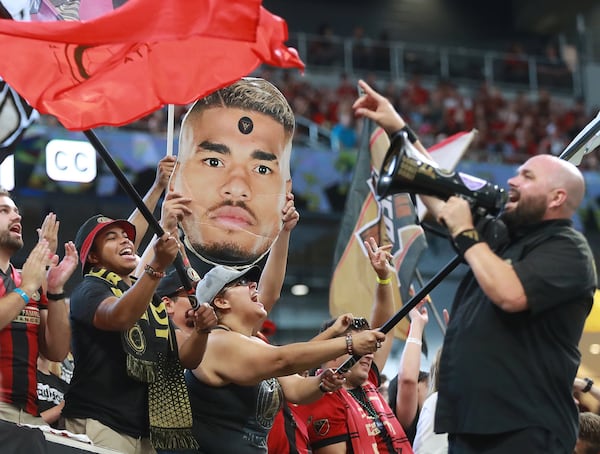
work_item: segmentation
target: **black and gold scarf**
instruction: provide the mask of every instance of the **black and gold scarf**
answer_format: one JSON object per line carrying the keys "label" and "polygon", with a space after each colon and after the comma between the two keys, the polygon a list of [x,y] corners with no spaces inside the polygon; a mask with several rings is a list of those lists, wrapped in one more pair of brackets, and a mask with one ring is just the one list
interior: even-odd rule
{"label": "black and gold scarf", "polygon": [[[182,366],[179,360],[176,339],[172,323],[170,324],[164,303],[154,294],[144,315],[127,331],[122,332],[122,345],[127,357],[127,371],[132,378],[148,384],[148,400],[151,442],[156,449],[174,450],[183,449],[199,449],[192,433],[192,412]],[[108,285],[115,296],[119,297],[130,288],[118,275],[105,269],[94,269],[86,275],[100,279]]]}

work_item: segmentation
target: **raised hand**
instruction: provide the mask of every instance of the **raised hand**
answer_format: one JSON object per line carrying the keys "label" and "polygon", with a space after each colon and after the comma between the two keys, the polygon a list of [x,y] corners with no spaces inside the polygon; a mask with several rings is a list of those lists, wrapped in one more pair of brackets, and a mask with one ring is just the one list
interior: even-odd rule
{"label": "raised hand", "polygon": [[166,189],[168,185],[171,175],[175,167],[176,161],[176,156],[165,156],[160,160],[158,164],[157,171],[155,179],[155,183],[159,188]]}
{"label": "raised hand", "polygon": [[46,274],[46,267],[50,265],[54,256],[51,252],[47,240],[41,239],[31,251],[23,266],[21,274],[22,278],[20,287],[29,295],[31,295],[40,288]]}
{"label": "raised hand", "polygon": [[58,258],[56,255],[52,258],[50,268],[47,274],[47,291],[51,293],[62,293],[64,286],[77,267],[78,263],[78,254],[74,243],[71,241],[65,244],[65,257],[57,264]]}
{"label": "raised hand", "polygon": [[392,257],[389,251],[391,250],[392,246],[391,244],[382,246],[379,246],[373,237],[370,237],[364,244],[368,254],[372,267],[380,279],[387,279],[393,271],[393,269],[390,264],[390,260]]}
{"label": "raised hand", "polygon": [[180,244],[176,236],[169,233],[165,233],[159,238],[155,239],[153,246],[155,256],[151,264],[152,268],[158,271],[164,271],[174,260],[180,248]]}
{"label": "raised hand", "polygon": [[294,205],[294,196],[290,191],[286,195],[286,203],[282,210],[282,219],[283,225],[282,229],[289,232],[296,226],[299,220],[300,216]]}
{"label": "raised hand", "polygon": [[166,196],[161,208],[161,225],[166,232],[175,233],[178,223],[186,216],[190,215],[192,212],[189,206],[192,200],[190,197],[184,197],[181,193],[170,190]]}
{"label": "raised hand", "polygon": [[56,214],[51,212],[52,213],[47,214],[40,228],[36,229],[38,234],[38,241],[43,239],[48,242],[48,246],[51,254],[56,254],[58,241],[58,232],[60,224],[56,217]]}
{"label": "raised hand", "polygon": [[358,82],[360,88],[365,92],[354,102],[353,107],[355,115],[365,117],[371,119],[384,129],[388,134],[392,134],[407,125],[398,112],[397,113],[390,101],[386,98],[378,93],[362,80]]}
{"label": "raised hand", "polygon": [[347,313],[339,316],[330,328],[332,331],[333,336],[338,336],[346,332],[350,326],[354,317],[352,313]]}
{"label": "raised hand", "polygon": [[428,297],[425,297],[422,301],[409,312],[411,323],[411,328],[417,322],[422,328],[429,322],[427,308],[424,306],[427,301]]}

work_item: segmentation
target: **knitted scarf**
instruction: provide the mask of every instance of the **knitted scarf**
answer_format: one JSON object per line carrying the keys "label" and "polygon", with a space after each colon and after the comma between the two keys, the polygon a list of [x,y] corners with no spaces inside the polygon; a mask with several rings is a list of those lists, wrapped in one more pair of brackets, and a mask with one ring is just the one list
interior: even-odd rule
{"label": "knitted scarf", "polygon": [[[169,321],[164,303],[154,294],[144,315],[127,331],[122,332],[122,345],[127,358],[127,372],[132,378],[148,384],[148,401],[151,443],[157,449],[171,450],[184,449],[198,449],[198,445],[192,434],[192,412],[182,366],[179,361],[176,339],[173,326]],[[115,296],[119,297],[130,288],[118,275],[105,269],[93,269],[87,275],[104,281]]]}

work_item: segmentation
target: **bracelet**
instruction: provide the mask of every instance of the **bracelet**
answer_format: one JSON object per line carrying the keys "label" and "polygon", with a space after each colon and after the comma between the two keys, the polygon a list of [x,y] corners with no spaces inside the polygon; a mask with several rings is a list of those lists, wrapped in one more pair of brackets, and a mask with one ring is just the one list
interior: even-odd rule
{"label": "bracelet", "polygon": [[353,342],[352,335],[351,333],[347,333],[346,336],[346,349],[348,354],[352,356],[353,356],[354,352],[353,351]]}
{"label": "bracelet", "polygon": [[405,341],[405,343],[413,343],[419,345],[417,346],[422,346],[422,342],[420,339],[413,337],[407,337]]}
{"label": "bracelet", "polygon": [[145,273],[152,277],[156,279],[160,279],[165,277],[167,273],[163,272],[160,272],[156,270],[151,266],[149,264],[147,265],[146,265],[144,269]]}
{"label": "bracelet", "polygon": [[12,292],[17,293],[24,301],[27,305],[30,299],[30,298],[27,293],[23,290],[19,288],[15,288]]}
{"label": "bracelet", "polygon": [[407,124],[399,130],[392,134],[391,137],[392,139],[401,133],[405,131],[407,138],[410,142],[412,144],[416,143],[419,139],[415,132]]}
{"label": "bracelet", "polygon": [[321,381],[319,384],[319,391],[324,394],[328,392],[324,387],[324,383]]}
{"label": "bracelet", "polygon": [[587,377],[582,379],[586,382],[586,386],[581,390],[581,392],[586,393],[590,391],[594,383],[595,382],[591,379]]}
{"label": "bracelet", "polygon": [[387,285],[391,283],[392,279],[392,277],[391,276],[387,278],[383,279],[379,278],[379,276],[377,276],[376,279],[377,283],[381,285]]}
{"label": "bracelet", "polygon": [[463,257],[466,251],[476,244],[481,242],[478,231],[474,228],[470,228],[461,232],[453,238],[453,244],[458,253]]}
{"label": "bracelet", "polygon": [[47,295],[48,300],[57,301],[64,299],[65,299],[65,292],[57,293],[46,292],[46,297]]}

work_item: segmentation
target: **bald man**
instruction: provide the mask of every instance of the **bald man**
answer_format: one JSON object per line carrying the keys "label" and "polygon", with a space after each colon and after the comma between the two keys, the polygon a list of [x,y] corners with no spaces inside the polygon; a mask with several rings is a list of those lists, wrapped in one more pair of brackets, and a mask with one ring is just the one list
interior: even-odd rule
{"label": "bald man", "polygon": [[[584,236],[573,228],[571,218],[582,200],[585,189],[583,176],[574,165],[549,155],[538,155],[526,161],[508,181],[508,199],[500,219],[474,220],[468,201],[452,196],[446,201],[428,197],[422,197],[437,220],[447,227],[455,248],[470,268],[459,285],[452,307],[439,367],[439,390],[435,422],[436,433],[449,433],[449,453],[535,453],[572,454],[577,438],[578,416],[572,396],[572,386],[580,360],[578,345],[586,318],[591,308],[597,279],[592,252]],[[355,113],[375,121],[391,135],[406,127],[405,122],[388,101],[363,82],[359,82],[365,93],[354,104]],[[427,153],[413,133],[408,137],[421,152]],[[504,239],[499,241],[502,222],[506,225]]]}

